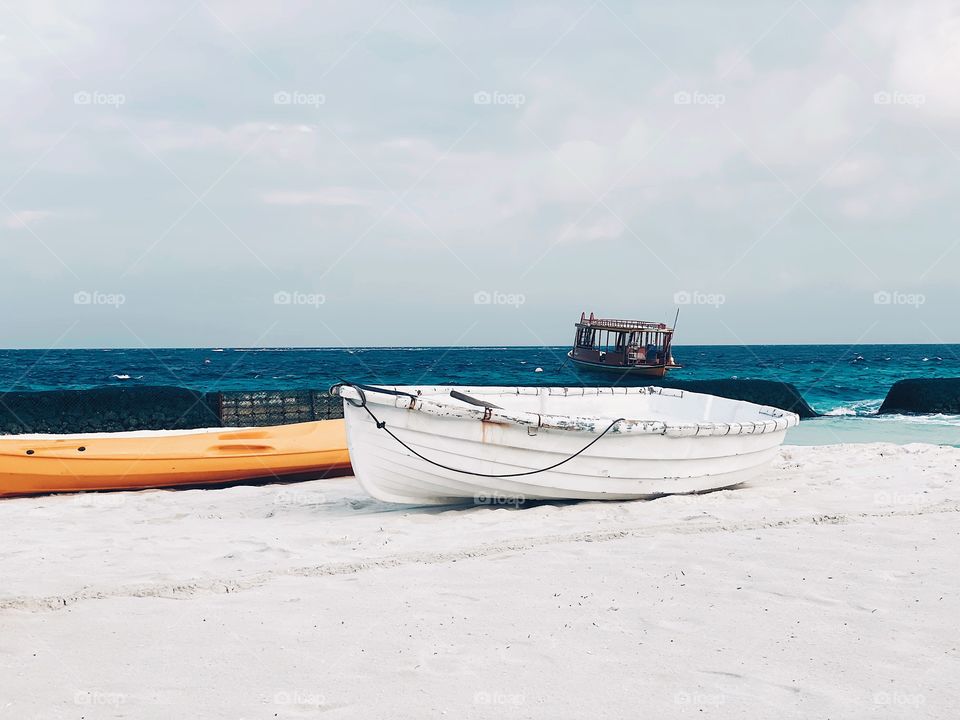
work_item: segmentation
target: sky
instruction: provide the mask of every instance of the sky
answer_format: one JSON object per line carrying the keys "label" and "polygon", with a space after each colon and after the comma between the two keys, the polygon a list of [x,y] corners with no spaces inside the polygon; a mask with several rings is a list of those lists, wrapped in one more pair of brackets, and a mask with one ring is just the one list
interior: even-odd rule
{"label": "sky", "polygon": [[575,2],[258,2],[206,0],[169,3],[9,0],[0,5],[0,140],[1,345],[6,348],[566,344],[581,310],[611,317],[671,321],[680,308],[676,344],[960,342],[960,202],[960,4],[956,2],[696,1],[674,3],[579,0]]}

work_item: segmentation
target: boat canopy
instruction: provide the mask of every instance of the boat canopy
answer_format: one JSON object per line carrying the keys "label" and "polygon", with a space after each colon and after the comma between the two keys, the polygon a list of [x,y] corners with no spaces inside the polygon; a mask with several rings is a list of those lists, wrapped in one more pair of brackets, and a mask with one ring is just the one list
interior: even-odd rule
{"label": "boat canopy", "polygon": [[632,320],[596,318],[592,312],[589,318],[582,314],[579,326],[615,331],[626,332],[630,332],[639,330],[668,332],[672,333],[673,329],[668,327],[665,323]]}

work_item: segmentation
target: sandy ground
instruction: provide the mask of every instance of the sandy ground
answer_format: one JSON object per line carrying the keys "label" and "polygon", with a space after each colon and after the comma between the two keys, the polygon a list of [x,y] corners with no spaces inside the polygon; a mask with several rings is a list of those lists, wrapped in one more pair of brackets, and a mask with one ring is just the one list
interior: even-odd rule
{"label": "sandy ground", "polygon": [[352,478],[263,487],[97,494],[3,500],[0,510],[0,719],[55,718],[694,718],[956,718],[960,703],[960,450],[926,445],[786,447],[765,482],[730,491],[641,502],[544,504],[532,507],[406,508],[370,501]]}

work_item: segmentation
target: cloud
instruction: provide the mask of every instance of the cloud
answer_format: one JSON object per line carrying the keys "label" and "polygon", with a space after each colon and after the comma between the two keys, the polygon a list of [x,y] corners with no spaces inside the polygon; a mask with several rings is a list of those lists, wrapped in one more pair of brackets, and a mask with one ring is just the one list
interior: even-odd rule
{"label": "cloud", "polygon": [[884,85],[877,90],[920,96],[923,100],[899,115],[906,122],[921,120],[951,121],[960,118],[960,84],[956,81],[960,74],[960,4],[954,0],[930,0],[922,3],[871,2],[863,4],[852,16],[847,30],[865,35],[874,43],[875,50],[881,57],[875,66]]}
{"label": "cloud", "polygon": [[363,192],[355,188],[345,187],[329,187],[310,191],[292,191],[280,190],[267,192],[262,195],[263,202],[269,205],[294,206],[316,206],[337,207],[366,206],[372,204],[372,200],[368,193]]}
{"label": "cloud", "polygon": [[610,215],[596,220],[567,225],[563,230],[558,238],[558,242],[578,242],[593,243],[615,239],[621,236],[625,229],[625,225],[618,219]]}
{"label": "cloud", "polygon": [[48,210],[20,210],[9,215],[3,220],[4,227],[14,230],[27,230],[33,225],[55,214]]}
{"label": "cloud", "polygon": [[[377,306],[421,314],[434,341],[455,341],[465,323],[440,297],[456,297],[465,276],[480,287],[509,287],[532,298],[523,311],[563,314],[586,263],[611,275],[583,288],[594,303],[638,311],[672,296],[678,281],[736,297],[762,297],[770,319],[747,323],[758,332],[786,332],[775,317],[797,300],[770,296],[785,273],[794,287],[838,285],[867,276],[861,258],[892,287],[943,255],[942,239],[960,219],[949,201],[960,189],[957,171],[960,55],[957,2],[844,1],[825,11],[799,3],[783,16],[700,4],[698,22],[670,6],[656,12],[613,2],[588,9],[534,3],[520,8],[488,4],[469,9],[394,5],[319,6],[299,1],[263,8],[252,2],[218,0],[196,6],[75,4],[20,0],[12,5],[30,29],[9,33],[0,48],[0,76],[9,92],[1,120],[0,168],[8,168],[11,208],[52,208],[71,219],[69,234],[51,220],[39,235],[90,286],[106,287],[136,262],[137,279],[160,294],[144,301],[158,342],[183,343],[184,317],[198,335],[218,320],[209,304],[194,298],[188,309],[163,293],[190,266],[211,294],[235,292],[234,277],[254,296],[320,270],[338,322],[358,327]],[[405,263],[432,271],[430,292],[410,294],[395,270]],[[50,219],[50,210],[21,210],[2,221],[12,231]],[[77,91],[124,94],[120,108],[74,102]],[[474,93],[484,90],[523,94],[524,103],[475,105]],[[366,341],[424,342],[403,335],[402,323],[384,322],[384,335]],[[491,341],[531,340],[523,327],[499,328]],[[11,261],[12,291],[31,261],[26,250]],[[253,305],[242,326],[270,326],[272,306],[258,314]],[[685,326],[708,340],[713,330],[691,317]],[[289,336],[309,345],[313,328],[291,327]],[[655,268],[638,293],[633,279],[639,267]],[[736,261],[729,288],[711,286]],[[892,93],[924,96],[920,104],[899,104]],[[738,328],[736,303],[729,304],[727,325]],[[811,336],[825,327],[822,318],[810,317]],[[890,103],[876,102],[877,92],[891,93]],[[859,316],[837,324],[857,328]]]}

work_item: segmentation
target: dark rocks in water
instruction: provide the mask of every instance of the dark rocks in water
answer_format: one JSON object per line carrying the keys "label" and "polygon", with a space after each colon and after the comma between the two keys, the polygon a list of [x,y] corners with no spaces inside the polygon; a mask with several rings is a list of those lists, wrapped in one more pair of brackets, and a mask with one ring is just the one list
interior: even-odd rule
{"label": "dark rocks in water", "polygon": [[879,410],[879,414],[908,413],[931,413],[960,414],[960,378],[916,378],[897,381],[890,389]]}
{"label": "dark rocks in water", "polygon": [[781,409],[796,413],[802,419],[813,418],[819,415],[807,402],[793,384],[779,381],[746,379],[678,380],[663,379],[654,383],[661,386],[687,390],[693,392],[710,394],[730,399],[740,400]]}
{"label": "dark rocks in water", "polygon": [[115,387],[111,386],[81,390],[25,391],[0,393],[0,434],[48,433],[84,433],[132,430],[187,429],[220,426],[216,403],[211,402],[209,394],[178,387],[153,386]]}
{"label": "dark rocks in water", "polygon": [[0,393],[0,434],[58,434],[170,429],[191,429],[230,426],[269,426],[343,417],[341,399],[330,397],[329,392],[314,390],[200,392],[180,387],[158,386],[140,386],[120,387],[110,386],[83,390],[25,391]]}

